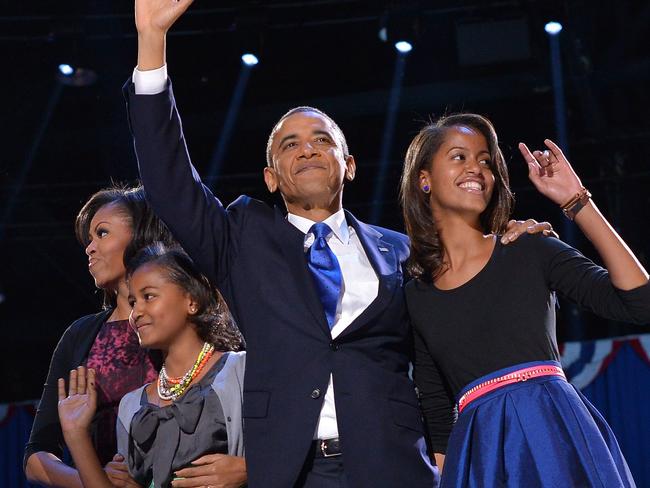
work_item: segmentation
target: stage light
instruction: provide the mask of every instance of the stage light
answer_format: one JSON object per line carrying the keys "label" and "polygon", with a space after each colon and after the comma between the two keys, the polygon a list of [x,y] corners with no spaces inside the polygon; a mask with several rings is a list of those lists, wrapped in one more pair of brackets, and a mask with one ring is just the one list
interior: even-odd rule
{"label": "stage light", "polygon": [[545,31],[550,35],[556,35],[560,33],[563,27],[562,26],[559,22],[551,21],[552,22],[548,22],[545,26]]}
{"label": "stage light", "polygon": [[66,64],[59,64],[57,72],[57,78],[60,83],[67,86],[76,87],[84,87],[92,85],[97,79],[97,74],[94,70],[80,67],[76,67]]}
{"label": "stage light", "polygon": [[59,72],[64,76],[71,76],[74,72],[75,71],[73,67],[68,64],[60,64],[58,67]]}
{"label": "stage light", "polygon": [[247,66],[252,66],[250,67],[257,65],[259,61],[257,57],[254,54],[248,53],[244,54],[243,54],[241,58],[243,63]]}
{"label": "stage light", "polygon": [[395,47],[400,53],[405,54],[411,51],[413,47],[411,43],[407,41],[399,41],[395,43]]}

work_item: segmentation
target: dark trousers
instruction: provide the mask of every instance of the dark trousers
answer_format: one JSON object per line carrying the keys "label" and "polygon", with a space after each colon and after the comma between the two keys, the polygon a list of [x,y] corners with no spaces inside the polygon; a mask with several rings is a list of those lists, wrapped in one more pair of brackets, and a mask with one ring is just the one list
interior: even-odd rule
{"label": "dark trousers", "polygon": [[294,488],[350,488],[351,486],[348,481],[343,468],[343,456],[327,457],[314,457],[313,451],[308,455]]}

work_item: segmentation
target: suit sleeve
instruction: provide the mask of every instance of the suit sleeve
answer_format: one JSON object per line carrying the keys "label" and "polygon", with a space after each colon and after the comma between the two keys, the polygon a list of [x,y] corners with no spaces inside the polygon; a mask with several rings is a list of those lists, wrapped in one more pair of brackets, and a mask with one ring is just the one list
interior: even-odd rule
{"label": "suit sleeve", "polygon": [[414,369],[414,380],[417,386],[420,403],[428,433],[430,446],[435,453],[446,453],[448,439],[456,419],[455,403],[452,396],[444,384],[442,376],[429,351],[424,340],[418,331],[414,329],[414,350],[415,354]]}
{"label": "suit sleeve", "polygon": [[62,459],[64,442],[58,415],[58,390],[57,379],[63,377],[67,380],[70,370],[76,366],[72,362],[75,337],[77,330],[73,323],[64,333],[58,343],[52,356],[49,369],[32,427],[29,440],[25,447],[23,467],[25,467],[28,459],[34,453],[43,451],[51,453]]}
{"label": "suit sleeve", "polygon": [[242,212],[234,204],[228,211],[202,182],[190,159],[170,81],[162,93],[151,95],[135,95],[133,83],[129,80],[124,88],[129,120],[141,179],[149,202],[157,215],[166,224],[183,247],[213,283],[220,284],[228,275],[231,263],[235,257]]}
{"label": "suit sleeve", "polygon": [[561,295],[577,304],[582,308],[606,319],[615,320],[638,324],[650,324],[650,283],[628,291],[618,289],[612,284],[607,270],[599,266],[570,246],[555,238],[538,237],[535,241],[542,253],[547,284],[551,290],[555,290]]}

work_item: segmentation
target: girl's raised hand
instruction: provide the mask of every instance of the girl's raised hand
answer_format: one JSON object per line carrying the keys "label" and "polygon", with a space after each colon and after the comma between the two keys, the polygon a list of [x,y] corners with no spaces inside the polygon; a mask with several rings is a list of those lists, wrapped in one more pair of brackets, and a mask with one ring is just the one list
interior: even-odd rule
{"label": "girl's raised hand", "polygon": [[519,149],[529,167],[529,178],[538,191],[559,205],[563,205],[574,197],[582,189],[582,183],[561,150],[554,142],[546,138],[544,142],[549,151],[537,151],[531,152],[525,143],[519,143]]}
{"label": "girl's raised hand", "polygon": [[67,397],[66,395],[64,378],[58,378],[58,410],[61,427],[63,432],[71,434],[83,432],[87,432],[96,410],[97,400],[97,396],[95,384],[95,371],[92,369],[86,370],[84,366],[80,366],[75,370],[71,370],[69,380],[69,389]]}

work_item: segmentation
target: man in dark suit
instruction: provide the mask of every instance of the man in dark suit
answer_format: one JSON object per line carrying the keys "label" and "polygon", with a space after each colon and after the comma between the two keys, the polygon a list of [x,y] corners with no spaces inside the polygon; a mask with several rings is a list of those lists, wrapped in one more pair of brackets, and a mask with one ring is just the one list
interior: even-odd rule
{"label": "man in dark suit", "polygon": [[189,5],[191,0],[136,0],[136,14],[139,41],[138,66],[125,91],[142,182],[153,208],[210,280],[220,288],[248,343],[243,409],[248,477],[250,487],[432,487],[438,484],[438,473],[427,456],[420,413],[413,385],[408,376],[410,329],[402,292],[404,263],[408,256],[408,240],[403,234],[362,223],[341,207],[344,182],[354,179],[356,167],[342,131],[330,117],[315,108],[299,107],[284,115],[270,134],[264,178],[270,192],[280,191],[288,213],[243,195],[226,208],[205,188],[190,161],[165,66],[165,33]]}

